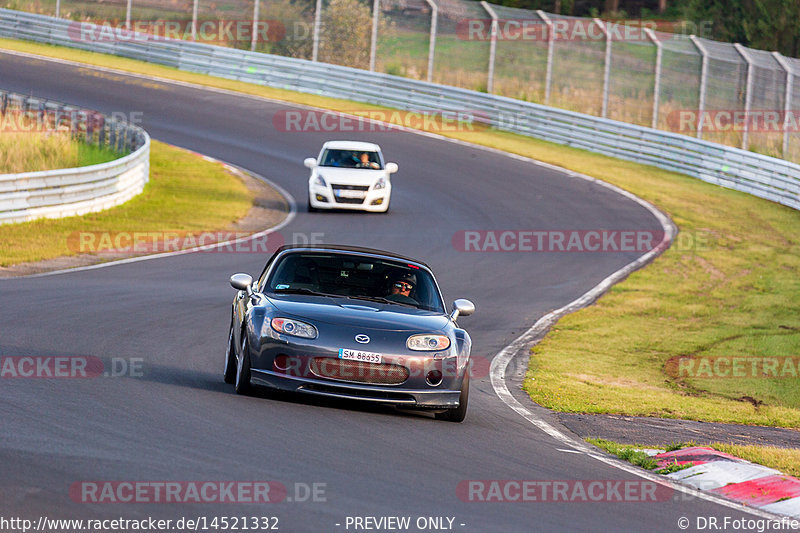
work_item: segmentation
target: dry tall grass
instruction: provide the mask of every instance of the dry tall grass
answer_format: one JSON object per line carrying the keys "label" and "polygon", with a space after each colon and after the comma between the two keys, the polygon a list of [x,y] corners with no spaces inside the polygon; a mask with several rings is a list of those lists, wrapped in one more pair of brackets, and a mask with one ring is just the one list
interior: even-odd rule
{"label": "dry tall grass", "polygon": [[66,133],[18,132],[11,133],[0,131],[0,174],[28,172],[80,166],[80,158],[79,141],[74,140]]}

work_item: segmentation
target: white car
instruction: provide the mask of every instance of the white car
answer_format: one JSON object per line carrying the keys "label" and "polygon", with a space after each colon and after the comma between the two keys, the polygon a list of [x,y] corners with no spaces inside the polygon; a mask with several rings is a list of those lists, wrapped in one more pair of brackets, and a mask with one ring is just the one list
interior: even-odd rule
{"label": "white car", "polygon": [[373,143],[350,141],[328,141],[323,145],[318,158],[307,158],[304,162],[305,166],[311,169],[309,184],[308,211],[312,212],[323,209],[346,209],[385,213],[389,210],[391,191],[390,175],[398,171],[398,164],[390,162],[385,164],[379,145]]}

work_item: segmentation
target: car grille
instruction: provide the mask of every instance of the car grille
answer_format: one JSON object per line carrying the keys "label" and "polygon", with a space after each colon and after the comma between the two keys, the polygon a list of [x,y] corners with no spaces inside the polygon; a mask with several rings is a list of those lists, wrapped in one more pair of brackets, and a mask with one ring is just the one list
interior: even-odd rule
{"label": "car grille", "polygon": [[314,357],[310,363],[310,371],[318,377],[352,382],[387,385],[397,385],[406,381],[410,375],[407,368],[401,366],[388,364],[377,364],[323,357]]}
{"label": "car grille", "polygon": [[369,186],[349,185],[331,184],[334,194],[334,198],[337,203],[354,204],[363,204],[365,198],[353,198],[341,197],[336,194],[339,190],[360,191],[365,192],[369,190]]}

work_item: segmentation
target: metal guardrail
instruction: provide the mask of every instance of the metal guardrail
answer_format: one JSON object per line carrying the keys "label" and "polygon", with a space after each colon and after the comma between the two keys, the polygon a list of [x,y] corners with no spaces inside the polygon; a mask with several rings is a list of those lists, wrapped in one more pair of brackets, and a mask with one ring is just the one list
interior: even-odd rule
{"label": "metal guardrail", "polygon": [[107,147],[126,155],[114,161],[96,165],[74,168],[0,175],[0,224],[22,222],[40,218],[56,218],[79,215],[106,209],[124,202],[140,193],[149,178],[150,137],[140,128],[99,114],[56,102],[0,91],[0,112],[4,125],[14,125],[21,131],[38,131],[67,132],[85,142]]}
{"label": "metal guardrail", "polygon": [[[99,42],[80,39],[80,23],[0,8],[0,36],[24,39],[111,54],[165,65],[184,70],[274,87],[374,104],[417,112],[439,113],[444,111],[470,113],[478,121],[499,129],[623,159],[647,164],[689,175],[707,182],[746,192],[800,210],[800,165],[783,160],[686,136],[499,96],[351,68],[185,41],[166,40],[142,34],[132,34]],[[119,31],[106,33],[119,36]]]}

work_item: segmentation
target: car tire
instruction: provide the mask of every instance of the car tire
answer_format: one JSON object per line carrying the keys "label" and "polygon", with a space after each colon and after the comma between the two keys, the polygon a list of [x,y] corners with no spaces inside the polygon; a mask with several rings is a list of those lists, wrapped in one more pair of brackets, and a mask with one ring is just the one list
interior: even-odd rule
{"label": "car tire", "polygon": [[462,383],[459,399],[459,406],[439,413],[435,413],[435,419],[461,423],[465,419],[468,405],[469,389],[469,373],[468,369]]}
{"label": "car tire", "polygon": [[237,394],[247,395],[252,391],[251,378],[251,370],[249,352],[249,343],[246,332],[244,330],[242,334],[243,339],[240,353],[237,358],[237,369],[235,383],[235,390]]}
{"label": "car tire", "polygon": [[226,350],[224,372],[224,382],[227,384],[235,384],[236,379],[237,365],[236,351],[234,343],[233,324],[231,324],[227,348]]}
{"label": "car tire", "polygon": [[313,213],[318,212],[318,209],[312,206],[310,198],[310,195],[309,197],[307,206],[307,210],[309,213]]}

